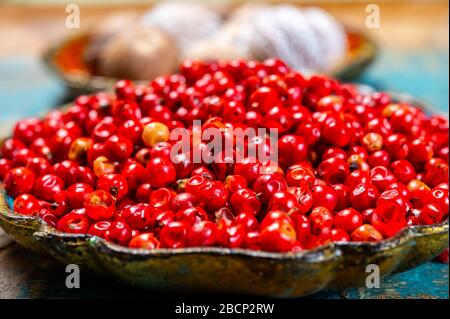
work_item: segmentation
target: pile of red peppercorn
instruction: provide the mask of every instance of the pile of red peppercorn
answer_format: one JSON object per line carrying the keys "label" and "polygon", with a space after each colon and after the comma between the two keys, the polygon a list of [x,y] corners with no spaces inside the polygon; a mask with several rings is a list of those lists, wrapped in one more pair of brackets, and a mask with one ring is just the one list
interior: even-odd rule
{"label": "pile of red peppercorn", "polygon": [[[16,124],[12,138],[5,141],[1,149],[0,176],[9,195],[14,198],[14,211],[20,214],[37,216],[61,232],[88,233],[121,245],[145,249],[214,246],[283,252],[310,249],[329,242],[358,241],[378,241],[394,235],[406,226],[439,223],[448,218],[449,131],[447,119],[439,116],[428,116],[421,110],[405,103],[393,103],[385,93],[361,94],[354,87],[323,76],[305,77],[287,67],[282,61],[273,59],[262,62],[246,61],[217,62],[185,61],[180,68],[181,73],[157,78],[145,87],[123,80],[116,83],[115,94],[103,93],[79,97],[68,109],[52,111],[44,119],[25,119]],[[180,154],[181,162],[173,163],[169,152],[176,141],[170,139],[170,131],[178,127],[191,128],[193,119],[202,120],[203,126],[220,128],[224,134],[231,128],[277,128],[279,133],[278,148],[279,166],[248,158],[239,162],[193,163],[186,154]],[[247,142],[267,146],[265,139],[254,139]]]}

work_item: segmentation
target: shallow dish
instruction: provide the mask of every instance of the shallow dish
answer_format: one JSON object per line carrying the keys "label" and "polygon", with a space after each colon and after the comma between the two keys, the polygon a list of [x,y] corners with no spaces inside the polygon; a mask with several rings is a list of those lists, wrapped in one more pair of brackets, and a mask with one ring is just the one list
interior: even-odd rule
{"label": "shallow dish", "polygon": [[[378,265],[382,277],[395,273],[409,270],[434,258],[448,245],[448,221],[433,226],[412,226],[404,229],[394,237],[375,243],[334,243],[311,250],[298,253],[272,253],[241,249],[211,248],[159,249],[153,251],[132,249],[116,245],[97,237],[62,233],[48,226],[38,218],[18,215],[11,210],[12,202],[0,182],[0,227],[22,246],[37,252],[48,254],[65,264],[74,263],[86,269],[95,271],[100,275],[110,277],[133,286],[155,290],[174,290],[224,292],[289,298],[305,296],[324,290],[340,290],[346,288],[364,286],[367,276],[366,267],[370,264]],[[394,101],[405,101],[422,108],[428,113],[442,113],[423,102],[409,95],[390,92]],[[372,91],[371,87],[359,85],[359,90]]]}
{"label": "shallow dish", "polygon": [[[72,94],[77,95],[111,88],[115,81],[115,79],[94,74],[93,72],[84,61],[83,56],[91,37],[87,32],[68,39],[47,50],[43,57],[44,61],[49,68],[56,73],[70,90]],[[345,59],[341,64],[336,66],[330,75],[338,78],[342,80],[350,80],[355,78],[365,70],[370,65],[377,55],[378,50],[376,44],[363,33],[347,29],[347,35],[349,46],[349,50]]]}
{"label": "shallow dish", "polygon": [[336,243],[323,246],[313,250],[296,253],[270,253],[242,249],[208,248],[159,249],[151,251],[132,249],[116,245],[94,236],[61,233],[50,227],[38,218],[18,215],[11,210],[12,199],[6,195],[4,188],[0,184],[0,225],[18,244],[35,251],[49,254],[65,264],[76,264],[84,268],[137,287],[155,290],[173,290],[223,292],[279,297],[299,297],[309,295],[322,290],[337,290],[353,287],[364,286],[367,276],[366,267],[370,264],[378,265],[381,277],[411,269],[436,257],[448,244],[448,221],[438,225],[428,226],[414,226],[406,228],[392,238],[375,243]]}

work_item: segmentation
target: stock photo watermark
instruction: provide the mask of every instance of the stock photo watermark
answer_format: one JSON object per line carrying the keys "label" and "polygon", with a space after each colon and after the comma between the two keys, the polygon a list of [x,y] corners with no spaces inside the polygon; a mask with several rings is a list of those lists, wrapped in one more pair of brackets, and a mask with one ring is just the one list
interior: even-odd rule
{"label": "stock photo watermark", "polygon": [[69,274],[66,278],[65,283],[66,287],[69,289],[79,289],[80,287],[80,269],[78,265],[74,264],[70,264],[66,266],[65,272]]}
{"label": "stock photo watermark", "polygon": [[365,24],[368,29],[378,29],[381,27],[381,23],[380,8],[377,4],[368,4],[365,9],[366,15]]}
{"label": "stock photo watermark", "polygon": [[68,4],[65,8],[66,17],[65,20],[65,24],[66,28],[71,29],[79,29],[80,27],[80,7],[76,4]]}
{"label": "stock photo watermark", "polygon": [[374,264],[370,264],[366,266],[365,272],[368,273],[365,283],[366,287],[370,289],[375,288],[380,288],[380,269],[378,265]]}
{"label": "stock photo watermark", "polygon": [[182,154],[193,163],[203,163],[207,164],[216,163],[225,163],[229,164],[240,163],[244,160],[254,162],[258,161],[265,164],[276,165],[278,162],[278,129],[254,128],[249,128],[243,129],[239,127],[235,128],[215,127],[203,127],[201,120],[194,120],[192,130],[181,128],[176,128],[171,131],[169,139],[177,141],[171,149],[170,156],[173,163],[177,164],[181,161],[179,155]]}

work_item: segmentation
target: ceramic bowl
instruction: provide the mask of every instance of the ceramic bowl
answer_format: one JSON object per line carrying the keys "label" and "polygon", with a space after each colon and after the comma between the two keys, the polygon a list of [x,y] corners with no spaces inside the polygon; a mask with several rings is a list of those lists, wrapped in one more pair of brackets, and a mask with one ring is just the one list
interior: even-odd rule
{"label": "ceramic bowl", "polygon": [[308,295],[324,290],[340,290],[346,288],[364,286],[368,273],[367,265],[378,265],[381,277],[411,269],[436,257],[448,244],[448,221],[438,225],[428,226],[412,226],[404,229],[394,237],[375,243],[361,243],[351,242],[330,244],[312,250],[295,253],[273,253],[240,249],[212,248],[196,248],[141,250],[122,247],[95,236],[62,233],[48,226],[38,218],[18,215],[11,210],[12,199],[7,196],[2,186],[0,186],[0,226],[19,244],[32,250],[49,254],[65,264],[76,264],[84,268],[134,286],[154,290],[220,292],[257,295],[275,297],[299,297]]}

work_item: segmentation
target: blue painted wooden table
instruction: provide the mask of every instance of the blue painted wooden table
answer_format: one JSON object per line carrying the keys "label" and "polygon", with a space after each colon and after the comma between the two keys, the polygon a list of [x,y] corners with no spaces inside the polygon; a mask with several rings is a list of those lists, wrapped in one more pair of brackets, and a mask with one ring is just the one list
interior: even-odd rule
{"label": "blue painted wooden table", "polygon": [[[65,276],[64,267],[47,258],[32,254],[14,244],[9,244],[0,233],[0,298],[64,298],[83,297],[87,298],[104,297],[138,297],[153,296],[151,292],[143,292],[101,279],[90,277],[83,279],[82,289],[76,290],[65,289],[64,280]],[[381,52],[380,58],[373,65],[357,82],[369,84],[380,90],[401,91],[422,99],[442,111],[447,111],[449,102],[449,78],[448,74],[449,60],[448,50],[418,51],[406,54],[399,52]],[[45,68],[39,61],[28,58],[15,57],[0,60],[0,135],[7,133],[14,120],[26,116],[38,115],[66,101],[64,86],[52,75]],[[448,265],[435,262],[430,262],[411,271],[391,276],[383,280],[379,289],[351,289],[338,293],[321,293],[311,297],[313,298],[442,298],[449,299],[449,290]],[[166,296],[159,292],[157,296]]]}

